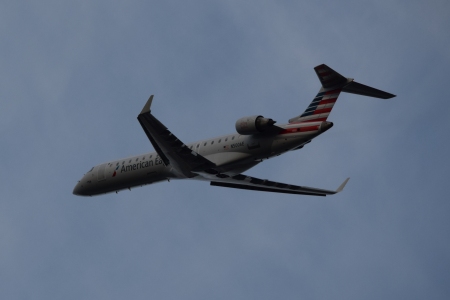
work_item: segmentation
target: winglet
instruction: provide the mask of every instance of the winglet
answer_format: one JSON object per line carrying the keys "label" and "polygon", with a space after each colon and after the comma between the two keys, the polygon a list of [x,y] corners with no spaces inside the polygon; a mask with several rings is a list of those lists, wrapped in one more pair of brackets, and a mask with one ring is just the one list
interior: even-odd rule
{"label": "winglet", "polygon": [[140,114],[148,113],[150,112],[150,108],[153,98],[154,95],[151,95],[146,103],[143,108]]}
{"label": "winglet", "polygon": [[347,178],[339,187],[336,191],[336,193],[338,193],[342,191],[349,180],[351,178]]}

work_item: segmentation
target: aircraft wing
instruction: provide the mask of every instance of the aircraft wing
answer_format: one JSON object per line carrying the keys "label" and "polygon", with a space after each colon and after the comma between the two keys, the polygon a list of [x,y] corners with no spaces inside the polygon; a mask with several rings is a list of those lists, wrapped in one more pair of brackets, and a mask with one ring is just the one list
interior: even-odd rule
{"label": "aircraft wing", "polygon": [[170,165],[177,171],[190,178],[198,175],[192,172],[201,171],[215,167],[215,164],[210,161],[189,148],[174,135],[157,119],[151,114],[150,108],[153,98],[152,94],[137,118],[144,131],[163,162],[166,166]]}
{"label": "aircraft wing", "polygon": [[[287,184],[266,180],[260,179],[253,177],[241,174],[226,178],[218,178],[218,180],[212,180],[209,185],[216,186],[259,191],[280,193],[295,194],[317,196],[323,196],[335,194],[343,190],[349,179],[348,178],[340,185],[338,189],[334,191],[315,188],[303,186],[299,186]],[[218,177],[227,176],[225,175],[219,174]]]}

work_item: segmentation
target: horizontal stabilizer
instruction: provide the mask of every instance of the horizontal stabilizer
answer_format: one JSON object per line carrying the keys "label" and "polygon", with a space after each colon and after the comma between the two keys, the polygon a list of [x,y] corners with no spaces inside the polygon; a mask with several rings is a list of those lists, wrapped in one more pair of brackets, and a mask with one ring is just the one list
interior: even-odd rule
{"label": "horizontal stabilizer", "polygon": [[341,87],[347,83],[348,79],[343,76],[326,65],[322,64],[323,65],[316,66],[314,69],[324,89],[332,88]]}
{"label": "horizontal stabilizer", "polygon": [[353,81],[346,85],[342,88],[342,92],[344,92],[361,95],[378,98],[385,99],[389,99],[395,97],[395,95],[373,88]]}

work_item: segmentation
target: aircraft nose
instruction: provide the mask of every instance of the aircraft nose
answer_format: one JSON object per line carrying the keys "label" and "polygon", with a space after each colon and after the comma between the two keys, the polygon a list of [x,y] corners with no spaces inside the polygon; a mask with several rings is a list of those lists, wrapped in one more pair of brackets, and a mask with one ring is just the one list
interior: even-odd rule
{"label": "aircraft nose", "polygon": [[83,188],[83,186],[81,182],[81,181],[77,183],[73,190],[73,194],[79,196],[86,196],[86,194]]}
{"label": "aircraft nose", "polygon": [[76,195],[80,195],[80,187],[81,189],[80,184],[80,182],[78,182],[74,188],[73,190],[73,194]]}

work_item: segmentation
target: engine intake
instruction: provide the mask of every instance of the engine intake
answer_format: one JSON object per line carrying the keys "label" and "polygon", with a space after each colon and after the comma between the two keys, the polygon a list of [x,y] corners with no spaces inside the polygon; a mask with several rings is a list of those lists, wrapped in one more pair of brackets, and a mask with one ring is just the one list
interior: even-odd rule
{"label": "engine intake", "polygon": [[237,120],[235,126],[238,133],[242,135],[248,135],[260,133],[267,131],[277,122],[259,115],[254,116],[244,117]]}

